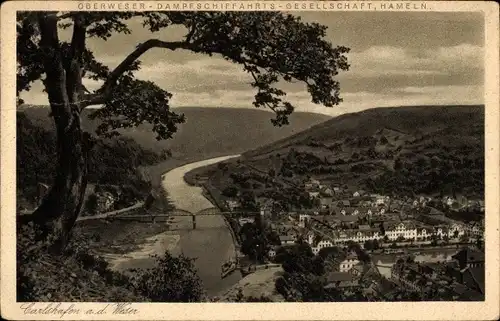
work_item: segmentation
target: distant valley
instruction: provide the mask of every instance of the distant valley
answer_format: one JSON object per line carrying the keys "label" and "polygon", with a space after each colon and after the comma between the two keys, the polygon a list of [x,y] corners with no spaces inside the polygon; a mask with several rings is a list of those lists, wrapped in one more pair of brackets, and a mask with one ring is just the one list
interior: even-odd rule
{"label": "distant valley", "polygon": [[[254,109],[224,108],[185,107],[172,109],[176,112],[185,114],[186,122],[178,126],[178,130],[170,140],[156,141],[150,125],[142,125],[137,128],[122,131],[123,136],[134,139],[142,148],[160,152],[168,149],[172,156],[164,161],[155,165],[148,166],[144,173],[156,186],[162,173],[172,168],[185,163],[214,157],[241,153],[271,143],[300,132],[331,118],[325,115],[311,113],[297,112],[290,117],[290,125],[278,128],[273,126],[270,121],[274,114],[263,110]],[[34,125],[47,129],[53,128],[52,119],[48,117],[49,109],[43,106],[26,106],[19,110],[24,113]],[[87,131],[93,132],[98,125],[98,121],[93,121],[86,117],[90,111],[86,110],[82,116],[83,126]]]}

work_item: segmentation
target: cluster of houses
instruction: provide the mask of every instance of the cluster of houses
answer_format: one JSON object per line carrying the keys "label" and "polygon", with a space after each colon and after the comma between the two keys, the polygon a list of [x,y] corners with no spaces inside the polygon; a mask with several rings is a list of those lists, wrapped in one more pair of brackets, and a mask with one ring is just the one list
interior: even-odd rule
{"label": "cluster of houses", "polygon": [[380,213],[376,215],[314,215],[306,213],[292,214],[288,217],[293,227],[278,231],[282,245],[287,245],[295,243],[299,236],[310,245],[314,254],[318,254],[321,249],[336,246],[343,246],[351,242],[356,242],[363,246],[366,241],[376,241],[380,244],[396,243],[398,245],[413,244],[431,244],[433,240],[447,240],[453,242],[482,238],[484,231],[484,221],[468,224],[452,221],[434,226],[411,220],[401,220],[390,213]]}
{"label": "cluster of houses", "polygon": [[[318,210],[332,209],[355,206],[368,207],[374,207],[382,205],[386,205],[390,203],[390,197],[377,194],[369,194],[363,190],[351,191],[346,187],[321,185],[322,183],[312,178],[304,183],[304,188],[310,198],[318,200],[319,207]],[[349,215],[352,213],[347,213],[344,215]],[[347,209],[346,212],[350,212]]]}
{"label": "cluster of houses", "polygon": [[[457,240],[471,233],[482,234],[482,232],[478,226],[474,226],[471,231],[463,225],[455,223],[448,226],[422,227],[417,226],[414,222],[408,221],[385,224],[385,231],[379,228],[368,225],[359,225],[357,229],[335,229],[328,231],[322,231],[314,229],[310,231],[306,240],[310,245],[314,253],[317,254],[323,248],[335,246],[344,245],[351,241],[358,243],[362,245],[367,241],[392,242],[430,242],[433,238],[440,239],[444,239]],[[322,236],[319,242],[317,235]]]}
{"label": "cluster of houses", "polygon": [[109,211],[113,209],[113,206],[116,200],[115,196],[111,193],[107,191],[105,191],[100,193],[96,193],[97,203],[97,211],[100,212],[105,212]]}
{"label": "cluster of houses", "polygon": [[[365,296],[381,297],[391,300],[391,296],[403,289],[409,292],[414,292],[425,298],[446,298],[452,300],[484,300],[484,273],[484,253],[467,246],[452,256],[452,260],[438,263],[415,262],[411,257],[401,256],[391,268],[391,273],[389,278],[382,277],[376,265],[371,262],[363,262],[355,252],[347,252],[341,251],[325,258],[325,269],[327,269],[325,287],[327,289],[332,288],[339,289],[347,293],[351,291],[362,291]],[[325,241],[320,241],[318,245],[327,247],[332,245]],[[275,255],[276,247],[270,251],[271,258]]]}
{"label": "cluster of houses", "polygon": [[441,263],[418,263],[408,259],[400,258],[394,265],[391,270],[391,281],[404,288],[410,291],[419,293],[429,297],[438,295],[448,297],[454,300],[483,300],[485,283],[484,253],[478,251],[470,248],[464,248],[454,255],[452,261]]}
{"label": "cluster of houses", "polygon": [[[413,218],[412,210],[426,208],[431,209],[429,216],[433,215],[432,210],[442,213],[427,205],[437,200],[426,196],[420,196],[413,198],[396,199],[385,195],[371,194],[363,190],[353,191],[341,186],[325,186],[319,180],[310,179],[304,183],[304,187],[311,197],[316,197],[319,201],[319,208],[297,212],[283,213],[273,220],[289,220],[293,224],[280,223],[276,221],[272,222],[283,246],[293,244],[300,238],[310,245],[314,254],[318,254],[321,249],[336,246],[342,246],[352,242],[358,243],[362,246],[367,241],[376,241],[380,244],[389,246],[391,242],[401,246],[410,243],[419,244],[430,244],[434,240],[441,240],[462,241],[466,239],[481,238],[484,232],[484,221],[467,224],[452,220],[434,223],[421,222]],[[461,197],[456,199],[449,197],[445,197],[439,200],[443,204],[451,206],[457,203],[467,206],[484,206],[484,204]],[[259,199],[257,203],[262,204],[260,214],[266,217],[272,204],[271,200],[265,200]],[[254,217],[241,217],[239,221],[240,225],[254,222]],[[238,201],[228,200],[227,204],[230,209],[236,209],[239,205]],[[343,265],[350,269],[352,264],[344,261]],[[269,253],[270,258],[275,255],[275,247]]]}
{"label": "cluster of houses", "polygon": [[[271,222],[272,228],[278,233],[281,246],[293,245],[300,239],[308,243],[316,256],[324,248],[341,247],[351,242],[359,243],[363,247],[366,241],[376,241],[381,246],[416,244],[431,244],[436,240],[450,240],[458,243],[465,239],[482,238],[484,231],[484,220],[467,224],[452,220],[429,224],[418,221],[412,214],[416,211],[427,208],[426,215],[444,214],[428,204],[439,202],[446,207],[461,209],[472,207],[484,209],[484,202],[466,199],[465,197],[434,199],[424,196],[413,198],[396,199],[388,196],[368,193],[363,190],[353,191],[341,186],[326,186],[316,179],[310,179],[304,183],[304,188],[311,198],[317,198],[318,207],[310,210],[283,213]],[[484,295],[484,255],[470,249],[465,249],[454,256],[454,261],[435,266],[430,263],[416,263],[412,261],[401,260],[391,268],[391,282],[410,290],[428,295],[442,295],[455,299],[476,299]],[[346,290],[363,288],[365,290],[371,288],[370,282],[380,277],[378,270],[371,262],[362,262],[355,253],[344,253],[335,257],[329,264],[329,271],[326,275],[328,287],[342,288]],[[261,208],[261,215],[266,216],[269,212],[271,201],[258,200],[258,204],[264,204]],[[240,225],[254,222],[254,217],[240,217],[239,221]],[[229,200],[227,204],[229,209],[234,210],[238,208],[240,202]],[[273,246],[268,253],[269,259],[275,257],[278,246]],[[481,268],[483,272],[483,282],[481,286]]]}
{"label": "cluster of houses", "polygon": [[[450,196],[445,196],[440,199],[435,199],[428,196],[406,197],[397,198],[373,193],[369,193],[363,190],[354,190],[350,189],[346,186],[336,186],[324,185],[318,180],[311,178],[303,183],[303,187],[311,199],[316,200],[314,208],[310,209],[311,215],[356,216],[382,216],[389,213],[405,215],[410,217],[415,214],[438,215],[444,214],[429,204],[440,204],[439,207],[448,208],[455,210],[465,210],[476,209],[484,212],[484,201],[480,200],[474,200],[461,196],[454,198]],[[264,197],[260,197],[255,201],[261,206],[261,213],[267,212],[272,208],[273,200]],[[227,208],[231,211],[237,211],[241,206],[241,201],[235,198],[225,200]],[[303,224],[306,216],[302,216],[300,223]]]}
{"label": "cluster of houses", "polygon": [[445,196],[440,200],[443,205],[449,208],[454,210],[469,209],[476,209],[480,211],[480,212],[484,212],[485,210],[485,204],[484,200],[480,200],[468,199],[464,196],[459,196],[455,198],[454,198],[450,196]]}
{"label": "cluster of houses", "polygon": [[[431,244],[433,240],[447,240],[456,242],[468,238],[481,238],[484,230],[484,224],[467,225],[456,222],[446,225],[429,226],[418,222],[389,220],[385,221],[379,221],[379,224],[362,224],[353,216],[312,216],[308,214],[299,214],[299,219],[289,216],[291,224],[273,224],[273,228],[278,234],[282,245],[292,245],[300,238],[310,245],[314,254],[318,254],[321,249],[338,246],[342,247],[353,241],[363,246],[366,241],[377,241],[377,244],[389,246],[391,242],[399,245],[412,244]],[[273,256],[274,250],[271,250],[270,256]],[[304,224],[306,220],[310,220],[308,224]],[[241,219],[241,223],[247,219]]]}
{"label": "cluster of houses", "polygon": [[[425,208],[429,203],[433,202],[440,203],[444,206],[454,210],[465,209],[475,209],[484,212],[485,204],[483,200],[468,199],[463,195],[455,197],[448,196],[444,196],[440,199],[434,199],[428,196],[406,197],[399,199],[395,199],[384,195],[369,193],[363,190],[352,190],[346,187],[336,186],[328,186],[315,179],[311,178],[304,183],[304,190],[308,193],[310,198],[318,200],[319,209],[330,209],[344,206],[373,207],[382,206],[391,207],[390,210],[394,208],[410,210],[417,208]],[[348,200],[352,205],[336,204],[343,200]]]}
{"label": "cluster of houses", "polygon": [[85,198],[86,198],[86,205],[84,209],[84,214],[93,215],[99,213],[105,213],[114,210],[115,204],[122,194],[120,189],[112,185],[107,185],[104,187],[94,187],[88,188]]}

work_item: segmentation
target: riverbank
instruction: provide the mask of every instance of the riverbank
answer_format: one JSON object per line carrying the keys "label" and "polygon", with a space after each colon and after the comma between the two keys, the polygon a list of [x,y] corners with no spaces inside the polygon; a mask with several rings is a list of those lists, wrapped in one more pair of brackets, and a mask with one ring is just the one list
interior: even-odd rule
{"label": "riverbank", "polygon": [[130,221],[112,220],[114,221],[102,220],[89,220],[80,222],[75,228],[75,233],[84,237],[89,243],[90,249],[101,255],[118,255],[125,256],[128,254],[139,250],[145,246],[145,244],[151,243],[152,238],[158,238],[159,236],[169,232],[170,226],[164,223],[159,223],[155,224],[151,223],[146,224]]}
{"label": "riverbank", "polygon": [[264,297],[274,302],[284,302],[285,300],[281,295],[276,292],[275,287],[275,282],[283,273],[282,267],[273,267],[271,268],[257,271],[245,277],[240,280],[230,288],[222,293],[218,297],[220,302],[235,302],[237,298],[238,294],[241,288],[242,293],[245,298],[251,297],[256,298]]}

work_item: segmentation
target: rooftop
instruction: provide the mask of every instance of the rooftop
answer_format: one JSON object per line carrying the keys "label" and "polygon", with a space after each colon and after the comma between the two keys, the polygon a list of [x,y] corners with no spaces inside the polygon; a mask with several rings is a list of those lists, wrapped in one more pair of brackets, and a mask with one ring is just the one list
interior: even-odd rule
{"label": "rooftop", "polygon": [[484,253],[481,252],[477,250],[470,248],[464,248],[453,256],[453,258],[460,261],[471,262],[484,262],[485,258]]}
{"label": "rooftop", "polygon": [[475,267],[471,268],[468,268],[465,272],[465,273],[470,275],[469,276],[477,285],[481,293],[485,293],[485,268],[483,267]]}
{"label": "rooftop", "polygon": [[355,278],[351,273],[345,272],[330,272],[327,277],[327,281],[330,282],[350,281],[354,280]]}
{"label": "rooftop", "polygon": [[293,241],[293,237],[288,235],[280,235],[279,237],[280,241]]}
{"label": "rooftop", "polygon": [[342,222],[353,222],[357,221],[360,216],[358,215],[349,215],[343,216],[345,215],[340,215],[336,217],[338,218],[338,220]]}

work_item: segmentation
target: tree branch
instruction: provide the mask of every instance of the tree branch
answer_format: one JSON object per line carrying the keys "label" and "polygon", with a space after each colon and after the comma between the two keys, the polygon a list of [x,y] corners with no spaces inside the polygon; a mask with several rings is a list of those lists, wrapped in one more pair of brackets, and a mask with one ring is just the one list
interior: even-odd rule
{"label": "tree branch", "polygon": [[111,94],[112,90],[120,76],[144,53],[153,48],[161,48],[173,50],[180,49],[190,49],[194,51],[194,46],[186,41],[178,42],[167,42],[156,39],[151,39],[139,45],[138,45],[136,49],[131,53],[112,71],[107,79],[100,89],[97,90],[96,94],[84,95],[82,101],[82,108],[92,105],[104,104]]}
{"label": "tree branch", "polygon": [[[252,60],[243,58],[244,57],[231,57],[229,58],[236,62],[245,66],[248,66],[249,64],[258,66],[265,69],[270,68],[277,73],[282,77],[286,77],[287,76],[291,78],[291,79],[295,79],[299,81],[301,81],[307,85],[311,85],[311,84],[308,79],[298,79],[297,76],[292,73],[285,71],[279,70],[279,68],[274,68],[271,66],[267,64],[261,64]],[[255,80],[256,80],[254,73],[253,72],[251,73]],[[291,80],[289,80],[289,82],[294,82]]]}
{"label": "tree branch", "polygon": [[84,17],[80,15],[74,17],[74,28],[71,42],[71,46],[70,53],[71,51],[70,60],[76,57],[80,57],[84,50],[85,50],[86,30],[87,25]]}

